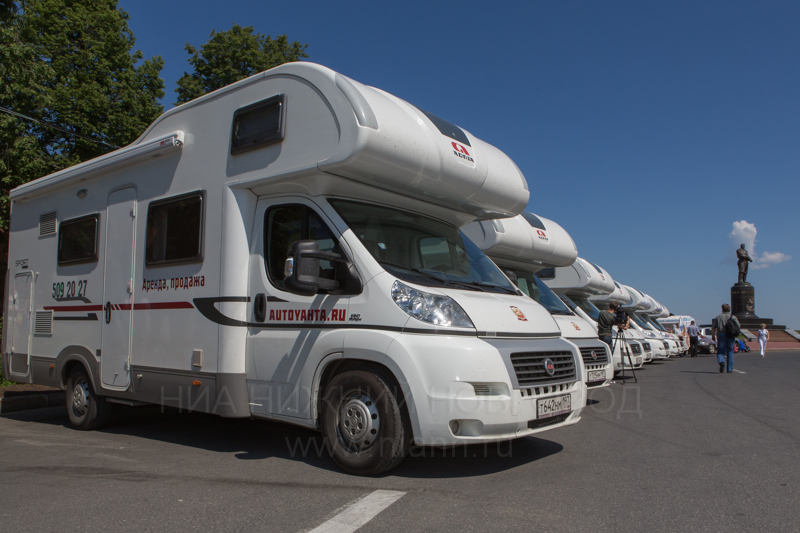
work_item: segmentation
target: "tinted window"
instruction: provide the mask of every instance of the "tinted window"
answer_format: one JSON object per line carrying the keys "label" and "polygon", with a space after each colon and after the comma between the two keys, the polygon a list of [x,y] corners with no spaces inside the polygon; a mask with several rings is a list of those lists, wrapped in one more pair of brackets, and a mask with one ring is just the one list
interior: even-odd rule
{"label": "tinted window", "polygon": [[459,142],[468,146],[471,146],[465,133],[457,126],[435,115],[424,110],[420,109],[421,112],[426,115],[426,116],[442,134]]}
{"label": "tinted window", "polygon": [[268,99],[237,110],[234,114],[232,130],[231,153],[233,155],[280,142],[284,139],[285,95],[278,95]]}
{"label": "tinted window", "polygon": [[151,202],[148,210],[146,248],[146,265],[154,265],[181,262],[202,262],[203,206],[203,194],[199,192],[158,202]]}
{"label": "tinted window", "polygon": [[[342,254],[341,248],[333,234],[319,216],[312,209],[302,205],[285,205],[271,208],[265,214],[265,261],[269,278],[275,286],[282,289],[284,285],[284,265],[288,255],[289,249],[294,242],[301,240],[314,240],[318,243],[320,251]],[[335,265],[328,261],[320,260],[320,277],[324,279],[335,279]]]}
{"label": "tinted window", "polygon": [[555,279],[555,267],[550,267],[538,270],[536,274],[539,279]]}
{"label": "tinted window", "polygon": [[96,214],[62,222],[59,229],[58,260],[58,265],[97,261],[97,239],[99,215]]}
{"label": "tinted window", "polygon": [[532,227],[544,230],[546,229],[540,219],[535,215],[531,213],[527,212],[523,212],[522,215],[525,219]]}

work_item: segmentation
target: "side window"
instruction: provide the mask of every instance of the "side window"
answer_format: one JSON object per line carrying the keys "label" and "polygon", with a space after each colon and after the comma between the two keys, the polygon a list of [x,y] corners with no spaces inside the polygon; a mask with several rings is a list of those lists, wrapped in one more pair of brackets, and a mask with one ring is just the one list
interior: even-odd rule
{"label": "side window", "polygon": [[[299,240],[313,240],[317,241],[320,251],[342,253],[336,238],[319,216],[312,209],[302,205],[283,205],[268,209],[265,218],[265,260],[268,276],[273,285],[281,289],[284,287],[284,265],[291,244]],[[335,265],[328,261],[320,261],[320,277],[326,279],[334,279],[335,273]]]}
{"label": "side window", "polygon": [[98,238],[99,214],[94,214],[87,216],[65,221],[60,224],[59,231],[57,256],[59,265],[63,265],[98,261],[98,251],[97,244]]}
{"label": "side window", "polygon": [[148,209],[146,245],[146,265],[155,266],[165,264],[199,262],[203,262],[203,231],[204,195],[201,191],[168,199],[151,202]]}

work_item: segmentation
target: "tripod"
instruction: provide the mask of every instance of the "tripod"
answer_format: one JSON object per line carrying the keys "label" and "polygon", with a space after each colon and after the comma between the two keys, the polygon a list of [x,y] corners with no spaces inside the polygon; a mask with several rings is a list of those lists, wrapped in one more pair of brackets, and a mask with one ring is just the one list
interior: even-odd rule
{"label": "tripod", "polygon": [[625,381],[625,375],[624,358],[626,354],[635,383],[638,383],[638,379],[635,374],[634,365],[633,365],[629,346],[624,329],[617,327],[617,334],[612,347],[612,361],[614,349],[619,341],[620,353],[622,364],[622,380]]}

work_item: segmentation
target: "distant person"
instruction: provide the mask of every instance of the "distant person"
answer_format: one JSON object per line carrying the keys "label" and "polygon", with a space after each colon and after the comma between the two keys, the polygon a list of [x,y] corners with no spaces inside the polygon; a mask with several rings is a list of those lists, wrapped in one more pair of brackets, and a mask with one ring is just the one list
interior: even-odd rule
{"label": "distant person", "polygon": [[762,323],[760,328],[758,331],[758,339],[760,347],[760,353],[762,357],[765,357],[765,353],[766,349],[767,341],[769,341],[770,335],[765,323]]}
{"label": "distant person", "polygon": [[[730,306],[727,304],[721,304],[722,313],[716,317],[713,323],[712,338],[716,341],[717,347],[717,357],[719,365],[719,372],[722,373],[726,370],[726,364],[725,360],[727,357],[727,372],[732,373],[734,364],[734,343],[740,329],[740,325],[738,319],[730,313]],[[726,333],[726,327],[729,321],[733,322],[732,326],[737,335]]]}
{"label": "distant person", "polygon": [[617,318],[616,312],[619,306],[617,302],[610,302],[608,306],[608,310],[601,311],[597,320],[598,326],[598,337],[609,346],[609,348],[613,351],[612,337],[613,327],[615,325],[622,329],[627,329],[629,323],[629,319],[626,315],[624,323]]}
{"label": "distant person", "polygon": [[740,352],[748,352],[751,350],[750,349],[747,345],[742,339],[738,339],[737,342],[739,349]]}
{"label": "distant person", "polygon": [[701,336],[699,328],[695,325],[695,321],[692,319],[690,324],[687,328],[687,333],[689,337],[690,345],[690,357],[698,357],[698,348],[699,336]]}

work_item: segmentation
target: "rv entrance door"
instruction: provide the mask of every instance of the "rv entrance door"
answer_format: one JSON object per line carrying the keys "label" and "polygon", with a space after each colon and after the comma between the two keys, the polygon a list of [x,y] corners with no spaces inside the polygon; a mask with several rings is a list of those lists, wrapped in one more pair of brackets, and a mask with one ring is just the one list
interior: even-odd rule
{"label": "rv entrance door", "polygon": [[110,389],[121,390],[127,389],[130,383],[130,360],[132,309],[133,304],[134,242],[136,219],[136,190],[132,187],[113,192],[109,196],[106,217],[106,226],[104,290],[104,316],[102,324],[101,375],[103,386]]}
{"label": "rv entrance door", "polygon": [[32,297],[32,291],[33,277],[31,272],[25,272],[16,274],[14,281],[14,288],[13,299],[10,313],[13,326],[11,330],[11,356],[9,372],[13,376],[27,376],[29,367]]}

